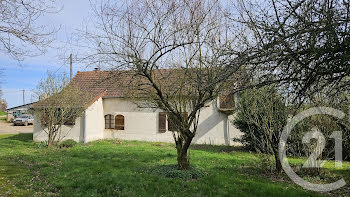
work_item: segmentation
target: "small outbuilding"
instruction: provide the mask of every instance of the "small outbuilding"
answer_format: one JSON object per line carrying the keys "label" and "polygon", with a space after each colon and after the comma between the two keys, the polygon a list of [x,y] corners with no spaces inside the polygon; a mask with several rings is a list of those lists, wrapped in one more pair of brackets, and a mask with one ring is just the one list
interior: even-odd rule
{"label": "small outbuilding", "polygon": [[29,114],[30,112],[30,108],[33,107],[31,106],[37,102],[33,102],[31,103],[26,104],[18,106],[17,106],[10,108],[6,109],[7,116],[6,120],[9,122],[11,122],[17,117],[23,114]]}

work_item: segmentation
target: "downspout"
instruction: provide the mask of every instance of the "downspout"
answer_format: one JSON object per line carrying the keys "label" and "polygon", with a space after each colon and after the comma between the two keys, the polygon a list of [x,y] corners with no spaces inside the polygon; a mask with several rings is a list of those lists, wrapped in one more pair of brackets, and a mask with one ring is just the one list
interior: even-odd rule
{"label": "downspout", "polygon": [[226,127],[227,125],[227,130],[228,142],[228,146],[232,145],[231,144],[230,128],[230,122],[229,115],[227,115],[227,123]]}
{"label": "downspout", "polygon": [[86,110],[84,111],[83,120],[83,143],[86,143]]}
{"label": "downspout", "polygon": [[230,141],[229,128],[229,120],[228,115],[225,114],[224,117],[225,115],[224,122],[224,135],[225,145],[229,146],[230,145]]}

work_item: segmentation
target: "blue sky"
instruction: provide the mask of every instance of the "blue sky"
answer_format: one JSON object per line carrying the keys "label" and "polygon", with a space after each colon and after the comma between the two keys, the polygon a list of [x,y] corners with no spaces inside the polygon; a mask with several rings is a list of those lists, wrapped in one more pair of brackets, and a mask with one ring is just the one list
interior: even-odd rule
{"label": "blue sky", "polygon": [[[62,1],[57,1],[63,6],[61,12],[53,14],[47,15],[44,17],[40,18],[39,23],[51,27],[61,28],[55,36],[56,39],[51,48],[43,55],[31,58],[27,58],[20,64],[5,54],[0,54],[0,68],[3,69],[3,76],[1,76],[3,96],[2,96],[8,103],[8,107],[11,107],[23,104],[22,93],[22,89],[25,89],[25,101],[26,103],[30,102],[33,92],[39,80],[45,77],[46,71],[61,72],[69,72],[69,65],[63,64],[62,58],[59,58],[59,54],[62,48],[65,44],[67,40],[75,30],[81,28],[88,17],[90,12],[90,5],[88,0],[64,0]],[[74,70],[74,74],[79,70],[84,70],[87,68],[82,65],[73,65]]]}

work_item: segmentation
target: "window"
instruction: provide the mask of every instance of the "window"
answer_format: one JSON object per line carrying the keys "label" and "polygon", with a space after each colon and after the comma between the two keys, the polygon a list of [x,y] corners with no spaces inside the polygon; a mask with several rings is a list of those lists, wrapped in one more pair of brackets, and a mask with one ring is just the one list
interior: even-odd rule
{"label": "window", "polygon": [[159,123],[158,127],[159,125],[159,132],[162,133],[166,132],[166,113],[164,112],[160,112],[159,115],[159,120],[158,125]]}
{"label": "window", "polygon": [[114,127],[113,115],[107,114],[109,115],[105,115],[105,129],[113,129]]}
{"label": "window", "polygon": [[67,120],[66,121],[64,124],[65,125],[75,125],[75,117],[71,117]]}
{"label": "window", "polygon": [[47,127],[49,121],[49,117],[47,113],[44,114],[46,115],[42,115],[40,120],[41,122],[41,126],[43,126]]}
{"label": "window", "polygon": [[[169,113],[168,114],[168,118],[167,116],[168,124],[168,130],[171,131],[177,131],[178,127],[179,128],[177,124],[178,124],[176,118],[173,114]],[[186,112],[182,112],[181,114],[183,119],[187,120],[188,116],[188,113]]]}
{"label": "window", "polygon": [[124,116],[122,115],[117,115],[115,118],[115,129],[118,130],[124,130]]}
{"label": "window", "polygon": [[224,109],[234,109],[236,107],[237,103],[236,104],[237,98],[237,94],[235,94],[229,93],[231,94],[221,95],[219,97],[219,108]]}
{"label": "window", "polygon": [[171,131],[176,131],[176,118],[173,114],[169,113],[168,114],[168,118],[167,116],[168,124],[168,130]]}

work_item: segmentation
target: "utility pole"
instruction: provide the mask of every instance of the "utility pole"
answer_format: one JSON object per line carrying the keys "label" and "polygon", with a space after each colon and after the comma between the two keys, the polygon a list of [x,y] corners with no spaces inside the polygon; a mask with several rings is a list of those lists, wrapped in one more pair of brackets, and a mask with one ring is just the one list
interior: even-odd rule
{"label": "utility pole", "polygon": [[22,90],[23,94],[23,105],[25,105],[25,90],[24,89]]}
{"label": "utility pole", "polygon": [[70,54],[70,81],[72,78],[72,54]]}

